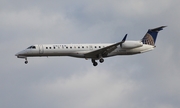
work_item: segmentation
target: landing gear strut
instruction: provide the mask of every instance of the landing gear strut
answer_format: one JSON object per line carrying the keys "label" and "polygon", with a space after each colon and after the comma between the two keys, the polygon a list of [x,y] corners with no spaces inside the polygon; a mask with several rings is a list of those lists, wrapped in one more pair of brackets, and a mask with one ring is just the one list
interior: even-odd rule
{"label": "landing gear strut", "polygon": [[25,58],[25,64],[29,63],[28,62],[27,58]]}
{"label": "landing gear strut", "polygon": [[99,64],[93,59],[91,60],[93,64],[93,66],[97,66]]}

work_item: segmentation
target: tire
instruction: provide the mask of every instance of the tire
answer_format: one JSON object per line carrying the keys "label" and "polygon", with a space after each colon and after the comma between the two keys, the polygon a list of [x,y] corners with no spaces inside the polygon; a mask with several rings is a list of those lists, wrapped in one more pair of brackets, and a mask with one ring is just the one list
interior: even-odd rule
{"label": "tire", "polygon": [[105,62],[104,61],[104,59],[102,58],[98,61],[101,63]]}
{"label": "tire", "polygon": [[98,64],[99,63],[95,62],[94,61],[93,66],[97,66]]}

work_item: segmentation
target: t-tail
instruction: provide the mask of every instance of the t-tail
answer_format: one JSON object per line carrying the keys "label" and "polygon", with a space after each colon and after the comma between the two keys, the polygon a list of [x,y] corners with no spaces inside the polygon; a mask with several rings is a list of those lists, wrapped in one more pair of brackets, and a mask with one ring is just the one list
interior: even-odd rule
{"label": "t-tail", "polygon": [[164,27],[166,27],[166,26],[162,26],[157,28],[151,29],[149,29],[147,33],[145,35],[142,40],[141,40],[143,44],[147,44],[150,45],[155,46],[156,39],[159,31],[162,30],[163,30]]}

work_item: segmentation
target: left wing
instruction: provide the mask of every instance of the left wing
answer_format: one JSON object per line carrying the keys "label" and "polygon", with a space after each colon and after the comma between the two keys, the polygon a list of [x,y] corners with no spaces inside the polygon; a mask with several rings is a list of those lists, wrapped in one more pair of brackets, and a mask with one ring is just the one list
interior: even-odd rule
{"label": "left wing", "polygon": [[100,56],[98,55],[103,56],[108,56],[106,55],[116,49],[118,45],[122,45],[122,43],[124,43],[126,39],[127,35],[128,34],[126,34],[121,42],[116,43],[111,45],[97,50],[84,54],[85,57],[87,58],[91,58],[95,57],[95,58]]}

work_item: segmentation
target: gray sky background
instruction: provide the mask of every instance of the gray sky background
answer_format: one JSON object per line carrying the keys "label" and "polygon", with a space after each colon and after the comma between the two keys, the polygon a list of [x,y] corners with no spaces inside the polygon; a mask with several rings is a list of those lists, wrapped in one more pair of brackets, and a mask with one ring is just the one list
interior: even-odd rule
{"label": "gray sky background", "polygon": [[[19,0],[1,0],[0,3],[0,62],[0,108],[121,108],[180,108],[180,52],[179,48],[180,32],[180,26],[179,22],[180,16],[180,0],[153,0],[149,1],[145,0],[73,0],[33,0],[29,1]],[[156,49],[150,52],[138,55],[128,56],[118,56],[105,59],[104,63],[93,68],[91,61],[87,60],[67,57],[37,58],[29,58],[29,64],[25,65],[23,59],[17,59],[14,55],[19,51],[24,49],[29,46],[34,44],[65,43],[93,43],[116,42],[121,41],[124,35],[128,33],[128,40],[138,40],[142,38],[148,29],[158,27],[164,25],[169,26],[159,33],[156,45]]]}

